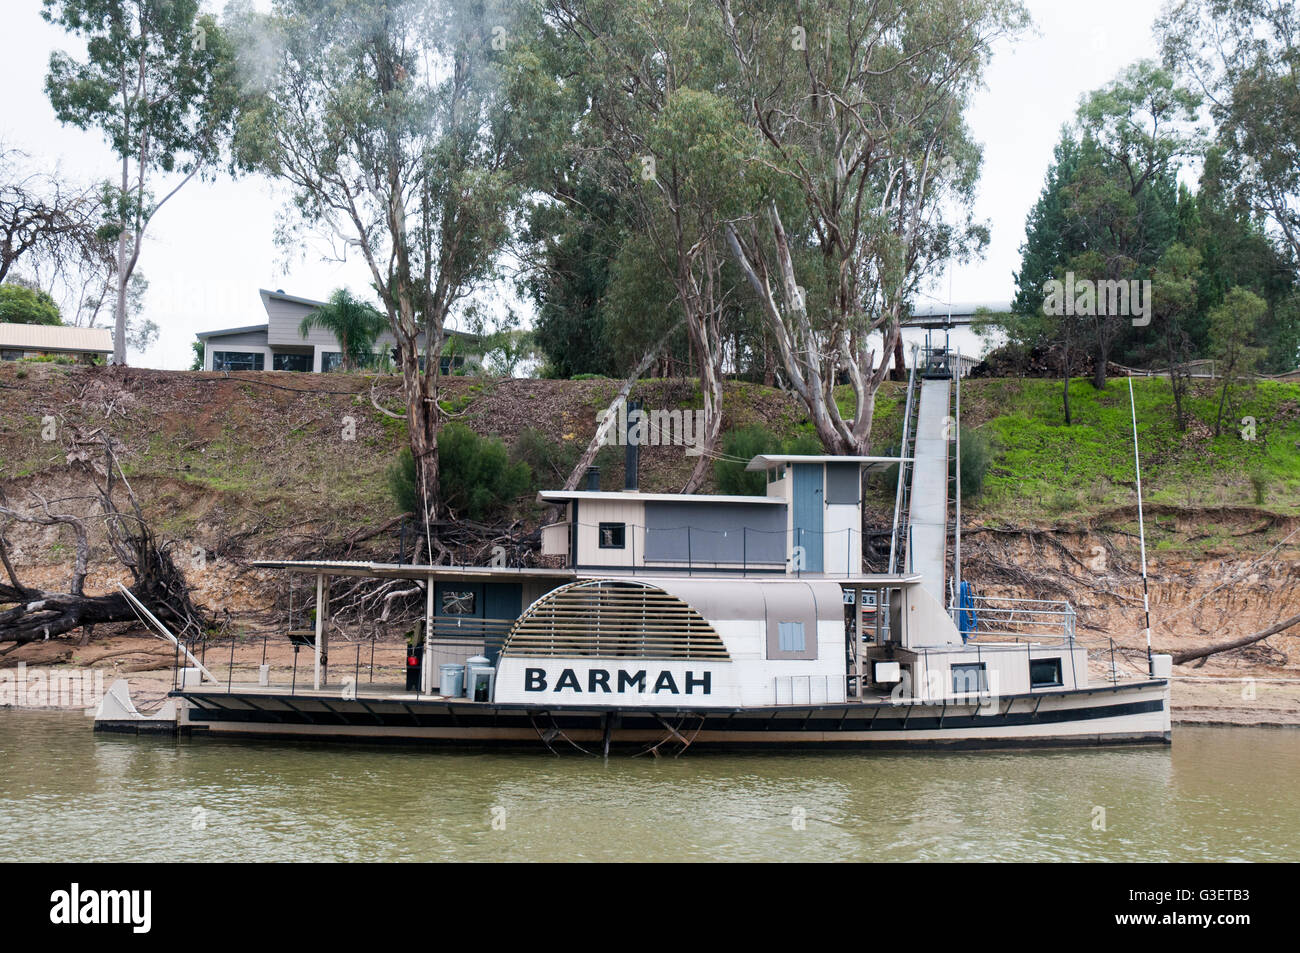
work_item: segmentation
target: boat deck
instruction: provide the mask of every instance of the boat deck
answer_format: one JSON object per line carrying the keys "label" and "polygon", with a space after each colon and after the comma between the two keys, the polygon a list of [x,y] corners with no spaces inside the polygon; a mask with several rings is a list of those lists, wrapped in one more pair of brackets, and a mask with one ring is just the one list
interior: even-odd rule
{"label": "boat deck", "polygon": [[[277,683],[262,685],[255,682],[234,681],[229,683],[209,683],[176,688],[170,693],[175,696],[200,697],[219,705],[222,696],[262,696],[291,701],[296,698],[324,701],[377,701],[407,703],[450,703],[486,707],[501,707],[500,703],[473,700],[464,696],[455,696],[406,690],[403,683],[365,682],[355,686],[328,685],[318,690],[310,686]],[[861,698],[851,697],[844,700],[850,704],[875,704],[890,703],[890,694],[874,692]],[[771,707],[807,709],[810,704],[806,701],[779,704]],[[610,705],[598,706],[587,705],[582,707],[619,707]],[[538,705],[539,709],[556,706]],[[812,707],[822,707],[823,703],[817,703]]]}

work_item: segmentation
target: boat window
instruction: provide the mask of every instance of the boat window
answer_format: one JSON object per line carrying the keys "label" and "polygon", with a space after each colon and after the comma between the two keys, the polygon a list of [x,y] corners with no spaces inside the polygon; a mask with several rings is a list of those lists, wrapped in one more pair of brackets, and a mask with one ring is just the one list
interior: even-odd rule
{"label": "boat window", "polygon": [[1050,658],[1036,658],[1030,660],[1030,683],[1033,688],[1042,687],[1059,686],[1063,685],[1062,672],[1062,660],[1058,657]]}
{"label": "boat window", "polygon": [[778,628],[779,650],[783,652],[802,652],[806,649],[804,623],[800,621],[792,622],[778,622]]}
{"label": "boat window", "polygon": [[599,526],[599,548],[625,549],[625,523],[601,522]]}
{"label": "boat window", "polygon": [[951,666],[953,685],[953,692],[957,694],[987,691],[987,681],[984,663],[958,663]]}
{"label": "boat window", "polygon": [[442,615],[475,615],[475,609],[476,594],[472,591],[463,591],[443,590],[442,595]]}

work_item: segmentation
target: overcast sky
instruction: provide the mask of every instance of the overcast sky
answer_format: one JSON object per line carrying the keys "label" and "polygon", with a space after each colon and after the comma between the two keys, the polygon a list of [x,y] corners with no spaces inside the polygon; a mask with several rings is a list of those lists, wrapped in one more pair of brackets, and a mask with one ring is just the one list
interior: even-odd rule
{"label": "overcast sky", "polygon": [[[929,293],[936,302],[961,302],[1010,300],[1026,214],[1039,193],[1061,125],[1071,117],[1081,95],[1111,80],[1127,64],[1156,52],[1151,27],[1162,0],[1026,0],[1035,21],[1034,33],[999,49],[969,119],[975,137],[986,146],[976,213],[992,225],[992,240],[984,260],[937,279]],[[150,227],[139,267],[150,283],[144,315],[160,325],[160,339],[146,354],[129,356],[134,365],[175,369],[189,367],[194,332],[266,321],[256,290],[263,287],[320,299],[342,284],[369,296],[368,273],[360,261],[324,262],[320,248],[305,247],[287,259],[273,240],[282,195],[265,180],[221,178],[214,182],[192,182],[167,204]],[[113,176],[114,160],[99,135],[59,125],[42,88],[50,50],[65,47],[80,55],[61,31],[40,19],[41,0],[5,0],[6,15],[0,39],[0,73],[5,97],[0,112],[0,141],[29,153],[34,160],[82,181]]]}

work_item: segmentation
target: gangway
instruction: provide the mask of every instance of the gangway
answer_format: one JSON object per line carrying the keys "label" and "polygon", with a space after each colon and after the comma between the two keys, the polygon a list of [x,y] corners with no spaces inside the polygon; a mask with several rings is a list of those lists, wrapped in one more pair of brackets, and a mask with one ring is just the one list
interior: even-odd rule
{"label": "gangway", "polygon": [[[924,587],[944,606],[953,603],[948,587],[959,583],[959,487],[952,463],[955,446],[960,357],[945,347],[915,348],[905,406],[901,453],[905,461],[900,467],[889,572],[919,572]],[[954,540],[950,567],[948,539]]]}

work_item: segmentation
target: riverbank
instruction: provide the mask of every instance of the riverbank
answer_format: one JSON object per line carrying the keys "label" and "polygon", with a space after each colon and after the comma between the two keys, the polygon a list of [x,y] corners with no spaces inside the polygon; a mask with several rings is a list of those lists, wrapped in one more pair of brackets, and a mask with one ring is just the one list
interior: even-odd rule
{"label": "riverbank", "polygon": [[[1300,679],[1256,666],[1239,674],[1227,674],[1221,665],[1212,675],[1175,675],[1172,691],[1172,716],[1175,726],[1272,727],[1300,727]],[[107,638],[83,648],[38,642],[9,652],[1,672],[23,662],[29,670],[102,673],[102,684],[106,689],[116,678],[127,678],[136,707],[148,713],[160,706],[173,686],[174,648],[147,635],[126,634]],[[298,653],[296,669],[293,649],[282,638],[270,637],[264,642],[255,638],[235,647],[232,670],[229,643],[214,644],[201,658],[218,681],[255,682],[263,660],[269,665],[272,682],[310,686],[313,676],[313,655],[308,649]],[[331,647],[330,683],[335,685],[400,684],[405,680],[405,644],[397,642],[365,642],[335,642]],[[1090,662],[1090,677],[1094,685],[1109,679],[1109,660],[1096,652]],[[1138,672],[1133,664],[1120,667],[1121,676]]]}
{"label": "riverbank", "polygon": [[[1153,648],[1169,654],[1205,648],[1255,633],[1300,610],[1300,385],[1265,386],[1240,409],[1260,422],[1255,440],[1245,441],[1231,429],[1216,439],[1208,428],[1209,394],[1197,394],[1197,424],[1184,434],[1174,430],[1164,381],[1135,381],[1144,471],[1147,584],[1143,583],[1127,418],[1127,387],[1118,382],[1102,393],[1081,382],[1073,426],[1059,420],[1058,381],[989,379],[963,382],[963,426],[988,434],[994,445],[984,491],[963,500],[962,576],[982,595],[1069,601],[1078,613],[1077,634],[1093,655],[1094,678],[1104,677],[1112,652],[1121,671],[1141,671],[1145,664],[1144,587],[1149,593]],[[121,463],[159,540],[169,547],[197,602],[225,620],[242,641],[238,663],[255,673],[263,631],[272,632],[274,666],[292,665],[282,634],[289,606],[302,606],[309,593],[290,593],[283,575],[252,569],[254,559],[295,557],[397,560],[405,542],[384,473],[405,442],[404,425],[374,408],[398,402],[395,379],[354,374],[225,374],[33,365],[0,365],[0,490],[12,506],[50,500],[90,528],[87,595],[107,593],[130,578],[105,544],[97,504],[78,468],[99,458],[103,429],[111,430]],[[584,446],[619,382],[454,378],[445,379],[443,402],[459,421],[516,447],[540,441],[566,460]],[[1253,645],[1175,669],[1174,718],[1181,723],[1300,724],[1300,626]],[[170,669],[170,653],[151,639],[131,644],[133,626],[100,626],[83,648],[78,634],[19,649],[0,644],[0,669],[14,665],[112,665],[154,695],[150,665]],[[66,526],[16,523],[3,527],[18,575],[25,585],[58,593],[68,588],[76,543]],[[808,429],[797,400],[786,391],[729,381],[724,406],[725,428],[760,424],[784,441]],[[657,492],[678,492],[692,465],[676,446],[651,446],[641,454],[641,488]],[[652,406],[691,408],[697,396],[690,380],[646,380],[633,393]],[[876,437],[882,454],[897,437],[902,389],[889,383],[877,398]],[[885,533],[892,517],[894,493],[874,484],[866,500],[868,526]],[[535,532],[544,513],[527,493],[510,513],[517,539]],[[622,449],[613,447],[600,472],[605,487],[622,486]],[[397,640],[424,604],[396,605],[389,636]],[[401,645],[382,642],[396,667],[385,680],[400,680]],[[562,481],[564,468],[554,461],[538,480],[548,486]],[[1243,677],[1257,679],[1255,698],[1241,698]]]}

